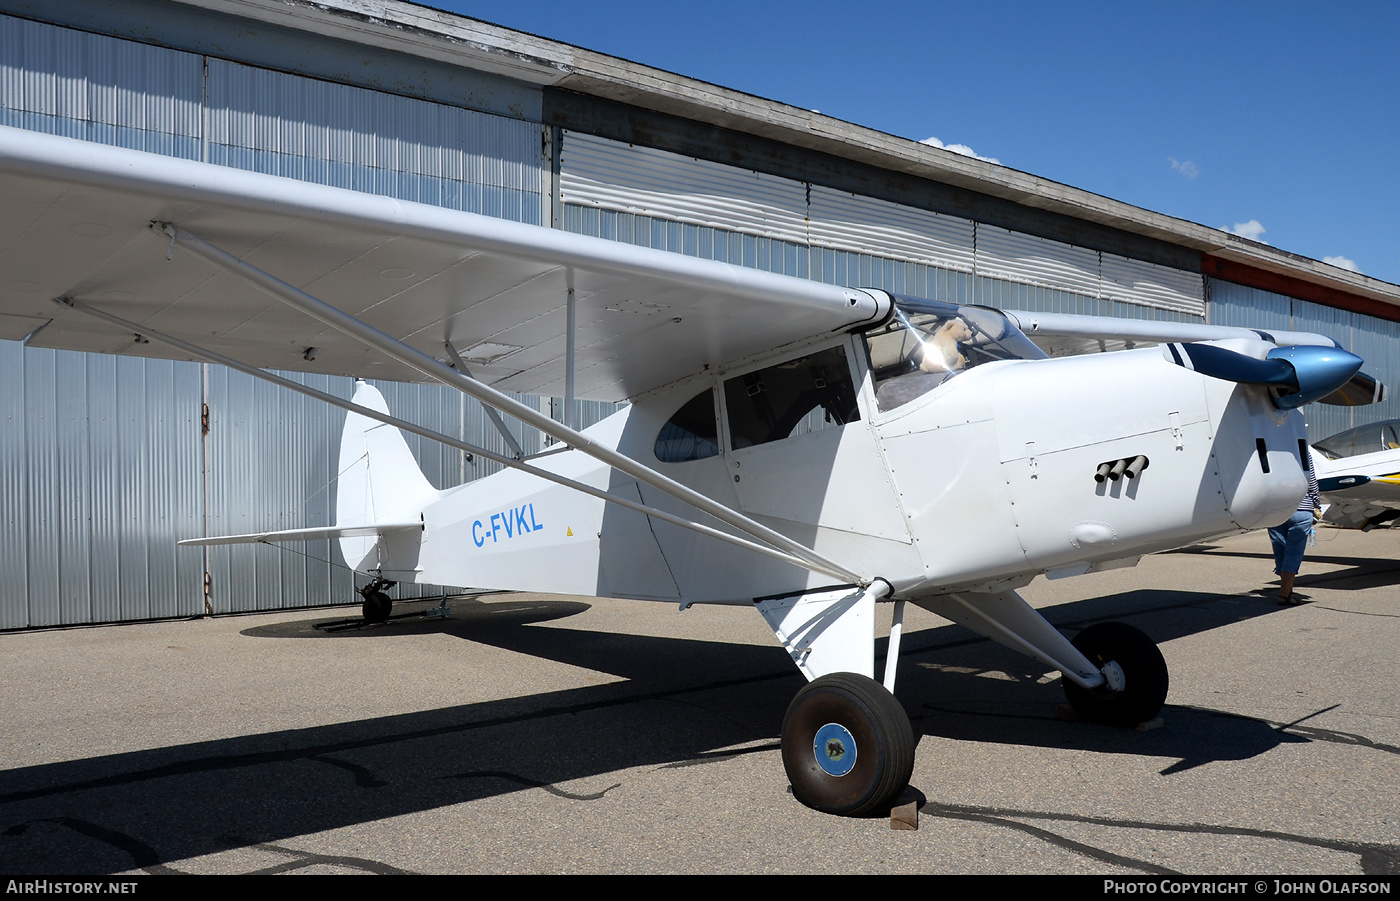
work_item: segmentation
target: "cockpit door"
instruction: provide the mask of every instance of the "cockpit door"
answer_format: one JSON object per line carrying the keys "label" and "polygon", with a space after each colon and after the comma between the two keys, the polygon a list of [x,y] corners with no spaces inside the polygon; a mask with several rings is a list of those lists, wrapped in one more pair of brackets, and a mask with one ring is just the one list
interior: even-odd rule
{"label": "cockpit door", "polygon": [[867,417],[863,416],[856,388],[865,372],[855,344],[849,339],[778,363],[729,374],[724,380],[722,394],[725,414],[724,455],[742,511],[752,515],[773,518],[808,527],[805,533],[826,529],[909,543],[909,531]]}

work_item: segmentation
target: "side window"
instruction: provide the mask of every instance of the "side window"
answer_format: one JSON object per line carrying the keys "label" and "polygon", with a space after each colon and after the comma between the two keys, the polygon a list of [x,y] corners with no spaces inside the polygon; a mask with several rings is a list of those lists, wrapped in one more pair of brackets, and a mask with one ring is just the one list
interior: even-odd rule
{"label": "side window", "polygon": [[856,397],[844,347],[838,346],[792,361],[727,380],[724,385],[732,448],[737,449],[840,426],[860,419]]}
{"label": "side window", "polygon": [[719,451],[713,389],[708,389],[690,400],[663,426],[656,440],[654,451],[656,457],[660,462],[675,463],[701,459],[718,455]]}

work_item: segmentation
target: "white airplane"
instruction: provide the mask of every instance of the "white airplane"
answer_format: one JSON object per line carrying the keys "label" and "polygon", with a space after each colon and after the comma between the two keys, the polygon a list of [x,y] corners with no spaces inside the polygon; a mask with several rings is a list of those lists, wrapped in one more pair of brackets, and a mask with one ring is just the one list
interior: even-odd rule
{"label": "white airplane", "polygon": [[1389,527],[1400,517],[1400,420],[1386,420],[1344,431],[1312,444],[1314,466],[1326,504],[1322,519],[1342,527],[1368,531],[1382,525]]}
{"label": "white airplane", "polygon": [[[912,601],[1060,671],[1069,700],[1085,719],[1132,725],[1154,717],[1167,697],[1168,668],[1150,638],[1126,624],[1098,623],[1068,641],[1015,593],[1037,575],[1066,576],[1135,563],[1141,555],[1287,519],[1304,491],[1302,405],[1349,386],[1362,362],[1320,335],[993,310],[826,285],[552,230],[216,166],[0,128],[0,267],[6,283],[38,287],[4,295],[3,323],[33,345],[219,362],[347,408],[335,526],[184,542],[190,544],[338,538],[347,565],[368,576],[364,605],[371,618],[388,615],[387,584],[413,582],[665,601],[754,605],[807,679],[782,722],[782,756],[797,799],[822,811],[857,815],[888,808],[908,784],[916,739],[894,691],[904,605]],[[393,417],[366,382],[349,402],[280,380],[258,367],[440,381],[554,438],[560,446],[529,458],[492,453]],[[399,431],[410,430],[507,465],[498,474],[439,492],[423,478]],[[580,432],[500,393],[506,391],[631,402],[613,417]],[[875,681],[876,603],[895,605],[883,683]]]}

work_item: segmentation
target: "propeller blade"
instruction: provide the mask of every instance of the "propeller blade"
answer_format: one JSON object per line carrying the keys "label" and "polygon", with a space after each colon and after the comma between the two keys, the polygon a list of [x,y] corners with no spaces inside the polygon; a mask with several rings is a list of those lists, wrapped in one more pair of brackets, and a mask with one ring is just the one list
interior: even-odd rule
{"label": "propeller blade", "polygon": [[1358,372],[1355,376],[1331,394],[1319,399],[1319,403],[1340,406],[1358,406],[1383,402],[1387,397],[1387,387],[1378,380],[1364,372]]}
{"label": "propeller blade", "polygon": [[1198,343],[1173,343],[1167,346],[1176,363],[1204,375],[1238,383],[1272,385],[1297,391],[1298,384],[1294,368],[1288,361],[1267,359],[1260,360],[1245,354],[1214,345]]}
{"label": "propeller blade", "polygon": [[[1273,402],[1282,409],[1292,409],[1337,393],[1357,376],[1363,361],[1358,357],[1339,348],[1316,345],[1300,345],[1276,347],[1262,360],[1227,348],[1205,343],[1172,343],[1167,346],[1171,358],[1179,365],[1207,376],[1244,384],[1266,385],[1278,389]],[[1372,386],[1370,393],[1375,397],[1379,383],[1367,376]]]}

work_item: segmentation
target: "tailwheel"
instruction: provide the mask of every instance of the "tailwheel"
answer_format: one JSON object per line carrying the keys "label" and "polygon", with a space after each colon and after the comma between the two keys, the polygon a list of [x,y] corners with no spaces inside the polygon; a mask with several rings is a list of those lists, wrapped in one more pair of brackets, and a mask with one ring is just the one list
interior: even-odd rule
{"label": "tailwheel", "polygon": [[907,786],[913,769],[915,742],[910,722],[901,704],[882,685],[863,675],[836,672],[812,681],[796,694],[785,715],[782,732],[782,758],[795,797],[805,805],[827,813],[855,816],[887,811]]}
{"label": "tailwheel", "polygon": [[1093,625],[1080,632],[1071,642],[1108,678],[1106,684],[1096,689],[1087,689],[1063,679],[1064,689],[1069,702],[1082,719],[1105,724],[1131,727],[1153,719],[1163,706],[1168,692],[1169,680],[1167,665],[1159,649],[1145,633],[1124,623],[1108,622]]}
{"label": "tailwheel", "polygon": [[392,602],[390,598],[382,589],[394,583],[381,583],[377,581],[366,586],[359,591],[363,598],[362,609],[362,615],[365,621],[373,623],[386,621],[389,617],[392,609]]}

